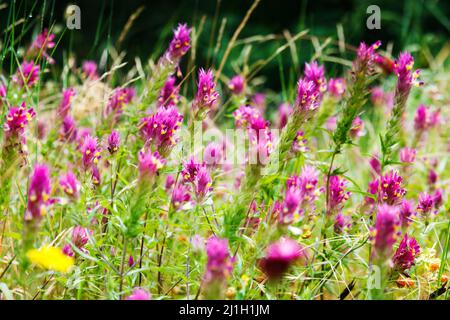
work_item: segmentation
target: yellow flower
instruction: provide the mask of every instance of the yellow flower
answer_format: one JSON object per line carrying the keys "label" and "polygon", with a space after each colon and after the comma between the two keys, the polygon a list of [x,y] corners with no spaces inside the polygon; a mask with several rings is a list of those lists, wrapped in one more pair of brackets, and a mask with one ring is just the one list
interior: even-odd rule
{"label": "yellow flower", "polygon": [[74,264],[74,258],[68,256],[64,254],[60,248],[50,246],[46,245],[38,249],[33,249],[28,251],[27,254],[28,259],[34,264],[42,268],[50,270],[59,271],[64,273],[69,271]]}

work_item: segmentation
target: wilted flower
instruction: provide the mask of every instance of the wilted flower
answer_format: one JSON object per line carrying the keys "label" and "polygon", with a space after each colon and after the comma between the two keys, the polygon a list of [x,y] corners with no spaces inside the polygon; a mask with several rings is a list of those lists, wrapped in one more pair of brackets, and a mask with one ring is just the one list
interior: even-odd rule
{"label": "wilted flower", "polygon": [[214,81],[213,74],[211,70],[206,71],[200,68],[199,73],[198,87],[196,95],[193,102],[193,107],[196,112],[202,112],[210,110],[214,108],[217,102],[219,95],[215,90],[215,86]]}
{"label": "wilted flower", "polygon": [[179,87],[175,85],[176,79],[174,76],[169,76],[167,80],[161,90],[158,99],[158,106],[171,107],[176,106],[180,98],[179,95]]}
{"label": "wilted flower", "polygon": [[50,195],[51,187],[49,168],[45,165],[37,164],[34,168],[33,172],[30,179],[30,183],[28,191],[28,202],[26,211],[25,216],[25,220],[40,220],[46,213],[47,206],[51,203]]}
{"label": "wilted flower", "polygon": [[416,150],[412,148],[407,147],[400,149],[400,161],[406,163],[412,163],[415,161],[416,155]]}
{"label": "wilted flower", "polygon": [[39,77],[39,74],[40,70],[39,65],[35,65],[34,62],[23,61],[16,73],[13,77],[13,81],[17,83],[21,86],[22,86],[26,85],[30,87],[34,85],[38,81]]}
{"label": "wilted flower", "polygon": [[289,116],[292,114],[293,110],[292,106],[288,103],[282,103],[279,107],[278,109],[277,124],[278,129],[281,129],[285,127],[288,121]]}
{"label": "wilted flower", "polygon": [[383,259],[389,257],[391,253],[393,244],[397,241],[397,230],[399,225],[398,208],[384,204],[381,204],[378,208],[375,225],[372,231],[372,239],[374,247],[374,256]]}
{"label": "wilted flower", "polygon": [[89,135],[88,134],[85,138],[83,143],[81,147],[82,157],[82,161],[84,169],[87,170],[91,168],[92,166],[96,165],[101,157],[100,153],[100,149],[98,146],[97,142],[97,138],[94,138]]}
{"label": "wilted flower", "polygon": [[261,268],[267,276],[271,279],[280,279],[283,275],[293,263],[301,257],[306,257],[305,253],[304,248],[295,241],[289,238],[284,237],[279,240],[268,247],[266,254],[264,258],[260,260],[259,264]]}
{"label": "wilted flower", "polygon": [[85,77],[90,79],[93,80],[98,79],[97,67],[97,63],[95,61],[89,60],[83,62],[82,67],[83,73]]}
{"label": "wilted flower", "polygon": [[73,98],[75,95],[75,90],[72,88],[68,88],[64,90],[63,91],[62,96],[63,96],[57,110],[57,114],[59,119],[63,119],[67,117],[69,114]]}
{"label": "wilted flower", "polygon": [[72,198],[76,198],[78,194],[78,182],[75,175],[74,176],[73,172],[69,171],[66,175],[63,175],[60,179],[59,183],[62,189],[68,196]]}
{"label": "wilted flower", "polygon": [[339,178],[339,176],[331,176],[329,180],[329,209],[326,213],[331,214],[335,212],[339,212],[342,208],[344,202],[349,199],[351,192],[346,192],[344,188],[345,188],[347,181],[344,179]]}
{"label": "wilted flower", "polygon": [[155,114],[141,119],[140,132],[144,140],[157,148],[160,153],[164,154],[174,146],[177,140],[175,135],[180,127],[184,117],[173,107],[160,107]]}
{"label": "wilted flower", "polygon": [[340,99],[342,98],[346,90],[346,83],[344,78],[330,78],[328,82],[328,90],[329,94],[335,98]]}
{"label": "wilted flower", "polygon": [[398,271],[403,272],[411,268],[415,263],[415,258],[421,253],[420,247],[416,240],[412,237],[408,237],[406,233],[392,259],[395,267]]}
{"label": "wilted flower", "polygon": [[236,95],[240,95],[244,92],[245,88],[245,78],[240,75],[235,75],[230,81],[228,85],[228,87],[231,91],[232,93]]}
{"label": "wilted flower", "polygon": [[128,300],[151,300],[152,298],[150,293],[145,290],[141,288],[135,288],[132,294],[125,299]]}
{"label": "wilted flower", "polygon": [[187,53],[191,46],[190,41],[191,41],[190,37],[191,29],[185,24],[179,24],[177,29],[174,31],[174,35],[170,43],[168,51],[168,56],[170,60],[178,60]]}
{"label": "wilted flower", "polygon": [[107,140],[108,146],[107,148],[111,155],[112,154],[113,154],[118,151],[118,150],[120,146],[120,134],[115,130],[113,130],[110,135],[109,135]]}
{"label": "wilted flower", "polygon": [[159,169],[161,169],[166,162],[166,160],[161,157],[157,151],[153,153],[150,151],[140,151],[138,156],[139,164],[139,171],[141,180],[148,179],[152,179],[157,173]]}

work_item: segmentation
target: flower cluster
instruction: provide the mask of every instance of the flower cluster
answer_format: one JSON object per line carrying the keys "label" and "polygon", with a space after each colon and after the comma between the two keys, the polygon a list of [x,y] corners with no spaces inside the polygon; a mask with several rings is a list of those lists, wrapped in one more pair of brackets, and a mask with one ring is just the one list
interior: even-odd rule
{"label": "flower cluster", "polygon": [[405,234],[404,238],[401,241],[399,246],[392,259],[395,267],[398,271],[403,272],[411,268],[415,263],[415,258],[420,254],[421,250],[419,245],[416,240],[412,237],[408,238],[408,234]]}
{"label": "flower cluster", "polygon": [[241,95],[245,90],[245,78],[240,75],[234,75],[236,76],[232,77],[228,85],[228,87],[234,95]]}
{"label": "flower cluster", "polygon": [[109,99],[105,112],[106,116],[113,115],[116,121],[119,118],[123,111],[124,106],[130,103],[135,96],[135,92],[134,88],[116,88]]}
{"label": "flower cluster", "polygon": [[212,71],[210,70],[204,71],[206,70],[200,68],[198,78],[198,88],[193,103],[193,108],[196,113],[200,114],[208,111],[214,109],[218,101],[219,95],[215,89],[215,85]]}
{"label": "flower cluster", "polygon": [[28,62],[30,61],[24,61],[19,67],[19,68],[16,73],[13,77],[13,81],[20,85],[21,87],[26,86],[30,87],[34,86],[37,82],[39,78],[40,69],[39,65],[35,65],[34,61]]}
{"label": "flower cluster", "polygon": [[349,199],[351,192],[345,191],[345,187],[348,182],[344,179],[337,176],[331,176],[329,180],[329,203],[328,214],[330,214],[341,211],[343,203]]}
{"label": "flower cluster", "polygon": [[7,113],[6,120],[4,124],[5,138],[11,141],[16,141],[18,140],[24,143],[25,139],[24,135],[25,129],[30,121],[35,117],[35,113],[32,107],[27,110],[25,103],[23,103],[18,107],[11,107]]}
{"label": "flower cluster", "polygon": [[161,90],[158,99],[158,106],[163,106],[167,108],[176,106],[180,98],[179,95],[179,87],[175,85],[176,81],[176,78],[170,75]]}
{"label": "flower cluster", "polygon": [[390,256],[392,249],[393,245],[397,241],[398,233],[399,222],[398,213],[398,208],[384,204],[378,206],[375,224],[374,228],[372,229],[373,253],[375,257],[381,259],[385,259]]}
{"label": "flower cluster", "polygon": [[174,31],[174,35],[170,43],[169,48],[167,53],[170,60],[178,60],[187,53],[191,46],[190,42],[191,42],[190,36],[191,30],[186,24],[179,24],[177,29]]}
{"label": "flower cluster", "polygon": [[140,177],[141,181],[150,180],[156,175],[159,169],[161,169],[166,162],[166,160],[162,158],[158,152],[156,151],[152,153],[151,151],[140,151],[138,155]]}
{"label": "flower cluster", "polygon": [[[385,203],[391,205],[396,205],[400,203],[403,197],[406,193],[406,190],[402,186],[403,178],[395,171],[391,170],[391,171],[384,175],[370,182],[368,192],[376,196],[378,203]],[[369,203],[373,203],[373,199],[369,198],[365,198]]]}
{"label": "flower cluster", "polygon": [[232,272],[233,268],[234,259],[232,258],[228,249],[228,240],[219,238],[214,236],[209,238],[206,245],[206,252],[208,257],[204,279],[208,283],[214,282],[216,281],[221,282],[225,280]]}
{"label": "flower cluster", "polygon": [[62,99],[59,105],[57,110],[57,114],[59,119],[65,119],[69,114],[73,98],[75,95],[75,90],[72,88],[68,88],[64,90],[63,91],[62,95],[63,95]]}
{"label": "flower cluster", "polygon": [[[80,226],[73,227],[71,241],[72,245],[76,247],[76,248],[87,255],[88,251],[85,247],[89,240],[89,237],[92,236],[92,231],[87,229]],[[67,255],[68,256],[72,257],[76,254],[75,253],[72,248],[71,244],[67,243],[63,248],[63,253]]]}
{"label": "flower cluster", "polygon": [[34,220],[39,221],[42,217],[46,215],[47,210],[47,206],[51,204],[50,194],[51,190],[50,173],[48,167],[45,165],[37,164],[34,168],[33,172],[30,179],[30,183],[28,191],[28,200],[27,207],[25,215],[25,220],[30,221]]}

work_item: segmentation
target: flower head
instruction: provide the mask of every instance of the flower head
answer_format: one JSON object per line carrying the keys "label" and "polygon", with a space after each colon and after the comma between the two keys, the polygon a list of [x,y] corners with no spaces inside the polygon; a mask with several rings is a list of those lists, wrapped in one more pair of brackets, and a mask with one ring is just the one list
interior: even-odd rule
{"label": "flower head", "polygon": [[131,102],[135,95],[135,88],[116,88],[109,99],[108,103],[106,107],[106,116],[113,115],[116,120],[119,118],[123,111],[124,106]]}
{"label": "flower head", "polygon": [[330,78],[328,82],[328,90],[329,94],[335,98],[340,99],[342,98],[346,90],[346,83],[344,78]]}
{"label": "flower head", "polygon": [[40,220],[46,213],[46,208],[51,202],[50,196],[51,188],[50,175],[48,167],[45,165],[37,164],[34,168],[33,172],[30,179],[30,183],[28,191],[28,202],[25,217],[26,220],[34,220],[32,219]]}
{"label": "flower head", "polygon": [[141,288],[135,288],[132,294],[125,299],[128,300],[151,300],[152,298],[151,294],[147,291]]}
{"label": "flower head", "polygon": [[362,73],[364,75],[369,75],[373,73],[374,68],[376,61],[380,58],[376,51],[381,45],[381,41],[378,41],[373,44],[369,46],[363,42],[361,42],[358,48],[357,52],[357,56],[353,63],[353,71],[354,75]]}
{"label": "flower head", "polygon": [[297,96],[295,108],[302,112],[308,112],[316,109],[319,105],[319,98],[320,88],[317,87],[313,81],[303,80],[305,79],[299,79],[297,86]]}
{"label": "flower head", "polygon": [[75,120],[69,115],[67,115],[63,120],[59,133],[60,139],[70,142],[74,141],[76,139],[78,131],[76,125]]}
{"label": "flower head", "polygon": [[401,52],[398,58],[395,62],[394,67],[394,71],[398,78],[396,91],[402,95],[408,95],[410,91],[413,84],[419,85],[423,83],[415,81],[419,76],[420,70],[413,71],[414,60],[410,53],[406,52]]}
{"label": "flower head", "polygon": [[212,166],[217,166],[220,162],[223,156],[223,150],[222,146],[216,143],[210,142],[205,148],[204,153],[204,157],[203,157],[206,164]]}
{"label": "flower head", "polygon": [[412,221],[412,216],[414,215],[414,211],[412,202],[405,199],[403,199],[401,204],[399,212],[399,214],[400,222],[403,228],[407,227]]}
{"label": "flower head", "polygon": [[417,242],[413,237],[408,237],[406,233],[392,259],[395,267],[398,271],[403,272],[411,268],[415,263],[415,258],[420,254],[421,250],[420,246]]}
{"label": "flower head", "polygon": [[215,91],[215,87],[213,75],[212,71],[210,70],[205,71],[204,69],[200,69],[199,72],[198,88],[193,104],[194,109],[197,111],[206,111],[214,108],[219,98],[219,94]]}
{"label": "flower head", "polygon": [[177,211],[182,205],[190,200],[190,196],[189,189],[183,184],[179,184],[173,188],[171,202],[173,206]]}
{"label": "flower head", "polygon": [[19,68],[16,73],[13,77],[13,81],[17,83],[21,86],[25,86],[25,85],[30,87],[37,83],[37,82],[39,78],[40,69],[39,65],[35,65],[34,61],[28,62],[29,61],[24,61],[19,67]]}
{"label": "flower head", "polygon": [[235,75],[230,81],[228,85],[228,87],[234,95],[240,95],[244,92],[245,88],[245,78],[240,75]]}
{"label": "flower head", "polygon": [[414,120],[414,126],[415,130],[419,132],[428,129],[428,108],[424,105],[422,104],[417,108]]}
{"label": "flower head", "polygon": [[205,275],[204,277],[206,282],[221,281],[225,280],[231,273],[233,269],[233,260],[228,249],[228,240],[219,238],[214,236],[209,238],[206,245],[206,252],[208,257]]}
{"label": "flower head", "polygon": [[201,165],[203,166],[200,166],[196,177],[195,184],[196,188],[195,192],[198,199],[203,199],[212,189],[212,180],[209,172],[205,165]]}
{"label": "flower head", "polygon": [[68,89],[64,89],[62,94],[63,96],[61,101],[58,107],[57,112],[58,118],[63,119],[69,114],[73,98],[75,95],[75,90],[72,88],[66,88]]}
{"label": "flower head", "polygon": [[37,56],[37,55],[41,55],[46,58],[49,63],[53,65],[54,61],[48,54],[47,50],[50,49],[54,48],[55,44],[54,40],[55,36],[54,34],[48,33],[48,29],[46,27],[43,31],[36,36],[29,50],[29,53],[32,53]]}
{"label": "flower head", "polygon": [[349,132],[350,136],[354,139],[363,135],[364,126],[364,122],[362,120],[358,115],[353,121]]}
{"label": "flower head", "polygon": [[320,93],[319,94],[321,95],[326,91],[327,87],[327,83],[324,74],[325,73],[324,66],[319,66],[317,62],[315,61],[314,61],[309,64],[310,63],[305,63],[304,78],[307,81],[312,81],[318,89]]}
{"label": "flower head", "polygon": [[421,193],[419,196],[419,202],[417,206],[416,211],[423,216],[427,216],[432,212],[434,205],[434,201],[433,196],[426,193]]}
{"label": "flower head", "polygon": [[187,53],[191,46],[191,41],[190,37],[191,29],[185,24],[179,24],[176,30],[174,30],[174,35],[170,43],[168,51],[168,55],[171,60],[175,60],[179,59]]}
{"label": "flower head", "polygon": [[167,80],[161,90],[160,94],[158,98],[158,106],[170,107],[175,106],[178,102],[180,98],[179,95],[179,88],[176,84],[176,78],[173,76],[169,76]]}
{"label": "flower head", "polygon": [[412,163],[415,161],[416,155],[416,150],[412,148],[406,147],[405,147],[400,150],[400,161],[404,163]]}
{"label": "flower head", "polygon": [[183,120],[183,116],[173,107],[159,107],[156,113],[148,117],[141,119],[140,132],[145,141],[154,146],[163,154],[168,150],[175,145],[177,141],[176,134]]}
{"label": "flower head", "polygon": [[383,204],[378,207],[375,225],[372,231],[372,239],[374,247],[374,255],[378,258],[387,258],[391,253],[393,244],[397,241],[397,230],[399,225],[398,208],[384,204]]}
{"label": "flower head", "polygon": [[351,221],[350,217],[346,216],[340,212],[335,217],[334,226],[334,232],[338,234],[342,234],[343,233],[351,227]]}
{"label": "flower head", "polygon": [[107,142],[108,146],[107,148],[111,155],[112,154],[113,154],[118,151],[118,150],[120,146],[120,134],[115,130],[114,129],[108,137]]}
{"label": "flower head", "polygon": [[284,237],[279,240],[268,247],[264,258],[260,260],[260,266],[266,275],[271,279],[277,279],[283,276],[283,275],[293,263],[301,257],[305,256],[304,248],[295,241],[289,238]]}
{"label": "flower head", "polygon": [[150,151],[140,151],[138,157],[139,162],[139,166],[140,178],[143,179],[153,178],[157,174],[158,170],[162,168],[167,161],[161,157],[157,151],[153,153]]}
{"label": "flower head", "polygon": [[23,142],[25,142],[24,132],[30,120],[34,119],[35,113],[32,108],[27,109],[25,103],[22,103],[20,107],[11,107],[7,114],[6,120],[4,124],[5,138],[13,140],[20,140]]}
{"label": "flower head", "polygon": [[296,136],[293,142],[292,147],[292,151],[297,152],[306,152],[310,149],[307,146],[308,141],[304,136],[304,132],[302,131],[298,131]]}
{"label": "flower head", "polygon": [[289,118],[293,111],[293,109],[291,105],[287,103],[282,103],[279,107],[278,109],[277,124],[278,129],[281,129],[285,127],[287,123]]}
{"label": "flower head", "polygon": [[406,190],[402,186],[403,178],[395,171],[391,170],[391,171],[384,175],[374,180],[369,184],[369,188],[368,192],[376,196],[379,203],[385,203],[391,205],[396,205],[400,203],[403,197],[406,193]]}
{"label": "flower head", "polygon": [[98,79],[99,75],[98,77],[97,68],[98,70],[97,64],[96,62],[91,60],[86,60],[88,61],[84,61],[82,65],[82,70],[85,77],[92,80]]}
{"label": "flower head", "polygon": [[83,166],[85,170],[92,168],[92,166],[96,165],[101,157],[100,153],[100,149],[98,146],[97,138],[94,138],[89,135],[88,134],[85,138],[83,143],[81,147],[82,156],[82,160]]}
{"label": "flower head", "polygon": [[329,213],[337,212],[341,210],[344,202],[349,199],[351,193],[345,191],[345,187],[348,182],[344,179],[339,178],[339,176],[331,176],[329,182]]}
{"label": "flower head", "polygon": [[63,175],[60,179],[59,184],[64,192],[70,197],[72,198],[76,198],[78,194],[78,182],[75,175],[70,171],[65,175]]}

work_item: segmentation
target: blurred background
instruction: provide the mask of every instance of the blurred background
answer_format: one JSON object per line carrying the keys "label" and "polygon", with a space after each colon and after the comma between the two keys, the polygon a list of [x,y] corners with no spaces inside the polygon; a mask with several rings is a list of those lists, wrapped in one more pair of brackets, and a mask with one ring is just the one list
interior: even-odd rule
{"label": "blurred background", "polygon": [[[62,62],[69,52],[79,59],[91,59],[99,61],[106,49],[113,47],[127,52],[124,61],[132,61],[138,56],[145,61],[150,57],[156,59],[165,49],[177,22],[186,22],[199,32],[195,55],[195,65],[217,67],[231,37],[253,2],[249,0],[194,0],[178,1],[156,0],[148,1],[128,0],[124,1],[104,0],[94,1],[90,0],[68,1],[42,0],[38,1],[0,1],[0,26],[3,36],[14,21],[17,45],[26,43],[43,27],[51,27],[59,37],[58,49],[55,53],[57,61]],[[305,29],[309,30],[308,37],[296,42],[295,48],[297,58],[292,59],[292,51],[287,50],[262,68],[260,73],[265,79],[265,86],[277,90],[280,86],[279,76],[282,66],[301,68],[302,61],[309,60],[325,41],[336,42],[340,40],[356,47],[360,41],[373,42],[379,39],[383,41],[383,49],[389,48],[395,56],[400,50],[407,49],[414,53],[419,67],[426,67],[434,57],[450,47],[450,1],[446,0],[399,0],[395,1],[355,0],[299,0],[295,1],[277,0],[262,0],[241,33],[239,39],[260,36],[260,40],[251,42],[250,61],[263,60],[270,56],[281,46],[286,43],[286,39]],[[68,4],[77,4],[81,10],[81,30],[68,30],[65,26],[64,13]],[[381,10],[381,29],[370,30],[365,26],[369,15],[366,11],[369,5],[378,5]],[[226,63],[223,74],[230,76],[242,67],[237,63]],[[239,61],[245,45],[232,49],[229,61]],[[347,51],[329,52],[345,59],[351,59],[352,53]],[[118,40],[128,21],[134,15],[131,26],[122,40]],[[1,67],[9,64],[7,51],[2,50]],[[334,63],[326,66],[330,73],[339,72],[339,65]]]}

